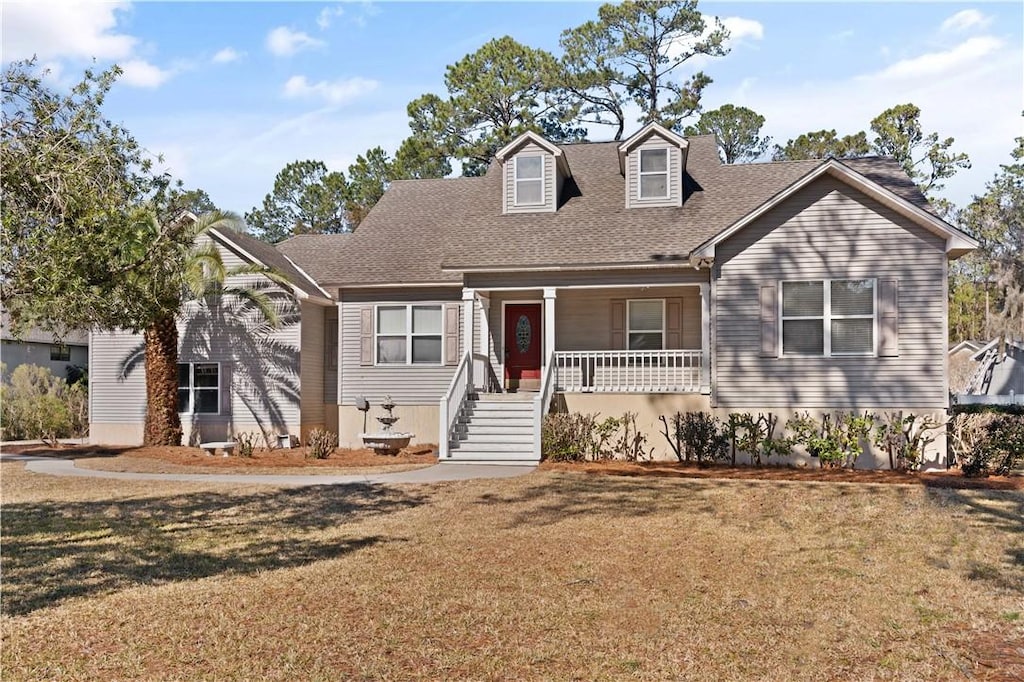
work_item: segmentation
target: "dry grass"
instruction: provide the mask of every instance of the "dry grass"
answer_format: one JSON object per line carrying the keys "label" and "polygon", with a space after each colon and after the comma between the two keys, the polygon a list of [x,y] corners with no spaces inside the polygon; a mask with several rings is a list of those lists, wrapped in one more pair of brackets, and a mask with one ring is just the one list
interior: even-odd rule
{"label": "dry grass", "polygon": [[617,477],[544,472],[517,479],[409,487],[335,487],[288,490],[60,479],[25,473],[20,464],[4,463],[2,679],[697,679],[701,680],[1010,679],[1024,674],[1024,495],[1014,491],[949,490],[925,487]]}

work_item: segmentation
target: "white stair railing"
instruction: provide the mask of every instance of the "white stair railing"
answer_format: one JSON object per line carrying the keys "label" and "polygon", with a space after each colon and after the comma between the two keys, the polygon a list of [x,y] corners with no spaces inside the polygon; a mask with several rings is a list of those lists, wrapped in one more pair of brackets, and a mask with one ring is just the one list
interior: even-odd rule
{"label": "white stair railing", "polygon": [[534,423],[533,427],[534,441],[534,457],[539,462],[542,455],[542,429],[544,415],[548,412],[557,382],[558,368],[555,361],[556,353],[552,352],[549,356],[543,370],[540,391],[534,399],[534,409],[533,413]]}
{"label": "white stair railing", "polygon": [[472,357],[471,353],[466,353],[459,364],[447,389],[440,402],[439,459],[443,460],[451,457],[450,443],[453,426],[460,414],[467,398],[471,392],[471,385],[472,375],[470,371],[472,364]]}
{"label": "white stair railing", "polygon": [[702,350],[618,351],[604,351],[559,351],[555,353],[555,364],[557,371],[557,381],[556,390],[560,392],[625,392],[648,393],[680,393],[699,392],[701,388],[702,368]]}
{"label": "white stair railing", "polygon": [[993,347],[984,354],[979,364],[967,385],[966,390],[966,394],[981,394],[987,376],[990,380],[990,374],[998,356],[998,351],[996,347]]}

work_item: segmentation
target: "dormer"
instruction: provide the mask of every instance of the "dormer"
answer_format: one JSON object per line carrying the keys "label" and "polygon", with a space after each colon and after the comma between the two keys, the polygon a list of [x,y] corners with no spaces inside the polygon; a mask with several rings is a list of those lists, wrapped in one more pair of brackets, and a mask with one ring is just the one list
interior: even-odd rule
{"label": "dormer", "polygon": [[565,179],[571,176],[563,151],[557,146],[535,133],[528,130],[497,152],[495,158],[502,166],[503,188],[503,214],[543,212],[553,212],[557,210]]}
{"label": "dormer", "polygon": [[658,207],[673,207],[682,205],[683,191],[683,177],[688,149],[687,140],[656,123],[650,123],[622,143],[618,148],[620,169],[625,179],[625,208]]}

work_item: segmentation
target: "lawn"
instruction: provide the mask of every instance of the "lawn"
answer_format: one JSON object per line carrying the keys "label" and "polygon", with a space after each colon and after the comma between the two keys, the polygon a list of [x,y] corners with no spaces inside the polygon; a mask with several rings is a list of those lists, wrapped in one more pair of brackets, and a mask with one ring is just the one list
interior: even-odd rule
{"label": "lawn", "polygon": [[19,463],[2,463],[3,640],[2,679],[22,679],[572,679],[819,680],[838,679],[1019,679],[1024,673],[1024,493],[916,486],[602,476],[546,471],[516,479],[399,487],[350,486],[285,489],[57,478],[28,474]]}

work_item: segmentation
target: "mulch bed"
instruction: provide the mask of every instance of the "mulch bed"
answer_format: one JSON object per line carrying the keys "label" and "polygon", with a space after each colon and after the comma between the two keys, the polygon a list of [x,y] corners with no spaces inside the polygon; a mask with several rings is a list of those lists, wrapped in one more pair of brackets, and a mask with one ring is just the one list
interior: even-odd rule
{"label": "mulch bed", "polygon": [[63,446],[55,448],[40,445],[4,447],[4,453],[77,459],[105,457],[126,457],[156,460],[174,464],[214,468],[237,468],[241,467],[318,468],[370,467],[393,465],[430,464],[437,461],[436,445],[413,445],[394,456],[378,455],[369,449],[337,449],[327,460],[307,459],[303,448],[266,450],[258,449],[250,459],[234,455],[228,457],[207,455],[202,449],[187,447],[131,447],[109,446]]}
{"label": "mulch bed", "polygon": [[912,484],[943,488],[1003,490],[1024,490],[1024,477],[1016,476],[1009,477],[995,476],[984,478],[965,477],[959,470],[922,473],[906,473],[883,470],[865,470],[802,468],[776,466],[768,467],[733,467],[716,464],[700,467],[695,464],[672,462],[651,462],[635,463],[619,461],[602,462],[545,462],[541,464],[541,470],[574,472],[596,475],[673,477],[688,478],[781,481],[809,481],[890,484]]}

